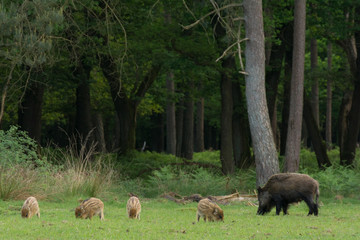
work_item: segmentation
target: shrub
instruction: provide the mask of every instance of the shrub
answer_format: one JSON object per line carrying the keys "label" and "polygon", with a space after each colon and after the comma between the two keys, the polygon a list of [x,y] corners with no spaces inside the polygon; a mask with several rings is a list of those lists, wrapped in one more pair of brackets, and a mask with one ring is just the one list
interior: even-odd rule
{"label": "shrub", "polygon": [[11,126],[9,130],[6,131],[0,130],[0,162],[1,166],[14,166],[20,164],[25,164],[27,165],[36,163],[40,163],[39,159],[36,153],[37,146],[34,140],[29,137],[26,132],[22,131],[16,126]]}

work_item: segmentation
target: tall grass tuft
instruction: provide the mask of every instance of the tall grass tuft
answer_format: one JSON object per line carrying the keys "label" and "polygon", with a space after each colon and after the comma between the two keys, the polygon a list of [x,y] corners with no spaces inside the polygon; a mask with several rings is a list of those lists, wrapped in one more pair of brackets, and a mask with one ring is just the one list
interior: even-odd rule
{"label": "tall grass tuft", "polygon": [[0,167],[0,199],[4,200],[17,199],[22,199],[36,193],[38,196],[40,193],[39,184],[39,180],[37,172],[32,169],[24,168],[19,165],[15,166],[9,167]]}
{"label": "tall grass tuft", "polygon": [[62,151],[60,155],[64,162],[63,168],[54,175],[56,188],[52,190],[54,195],[59,195],[69,196],[84,195],[91,197],[96,197],[106,192],[110,187],[115,176],[115,172],[112,164],[108,160],[105,155],[98,155],[96,152],[96,143],[90,142],[88,137],[79,143],[72,138],[66,151]]}

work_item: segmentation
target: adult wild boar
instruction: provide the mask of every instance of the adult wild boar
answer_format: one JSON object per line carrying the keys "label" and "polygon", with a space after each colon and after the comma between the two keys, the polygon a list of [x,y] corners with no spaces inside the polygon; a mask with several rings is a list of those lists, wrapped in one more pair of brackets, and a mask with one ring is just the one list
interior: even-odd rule
{"label": "adult wild boar", "polygon": [[[287,215],[288,204],[298,202],[304,200],[309,207],[309,211],[308,215],[314,214],[316,217],[318,213],[319,183],[315,180],[309,176],[305,174],[291,173],[281,173],[279,174],[272,175],[264,187],[258,187],[258,195],[259,207],[257,213],[259,215],[263,215],[271,211],[274,206],[276,207],[276,215],[278,215],[283,208],[283,213]],[[316,196],[316,199],[314,203],[314,196]]]}

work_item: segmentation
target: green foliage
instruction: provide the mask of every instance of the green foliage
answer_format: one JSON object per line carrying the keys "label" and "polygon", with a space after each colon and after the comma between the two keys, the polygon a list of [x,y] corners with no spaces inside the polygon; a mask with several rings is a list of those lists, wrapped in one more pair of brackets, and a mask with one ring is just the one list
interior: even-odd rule
{"label": "green foliage", "polygon": [[25,166],[32,166],[36,164],[42,165],[42,163],[38,157],[36,152],[37,146],[34,140],[29,137],[26,132],[22,131],[16,126],[11,126],[9,130],[6,131],[0,130],[0,166],[12,166],[22,164]]}

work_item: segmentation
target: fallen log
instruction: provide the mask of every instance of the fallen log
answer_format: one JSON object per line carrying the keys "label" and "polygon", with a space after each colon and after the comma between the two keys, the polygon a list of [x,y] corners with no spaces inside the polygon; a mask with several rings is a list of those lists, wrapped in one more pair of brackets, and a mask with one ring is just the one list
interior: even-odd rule
{"label": "fallen log", "polygon": [[193,194],[189,196],[182,196],[178,194],[173,192],[168,192],[170,193],[164,193],[161,197],[175,202],[179,204],[185,204],[193,202],[198,202],[202,199],[207,198],[219,204],[227,205],[233,202],[247,202],[247,205],[252,206],[256,206],[255,202],[257,201],[257,195],[255,194],[240,194],[237,192],[233,194],[222,196],[211,196],[203,197],[199,194]]}

